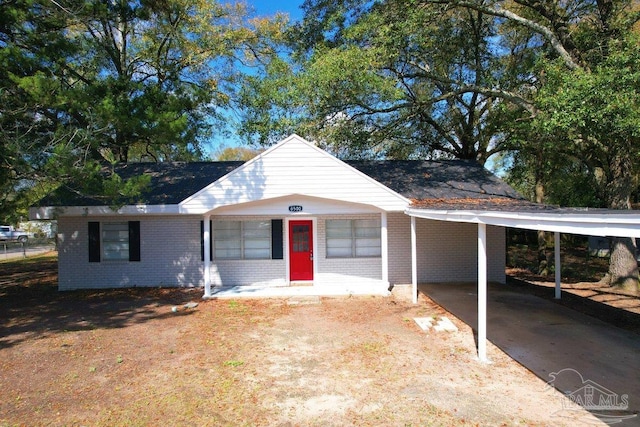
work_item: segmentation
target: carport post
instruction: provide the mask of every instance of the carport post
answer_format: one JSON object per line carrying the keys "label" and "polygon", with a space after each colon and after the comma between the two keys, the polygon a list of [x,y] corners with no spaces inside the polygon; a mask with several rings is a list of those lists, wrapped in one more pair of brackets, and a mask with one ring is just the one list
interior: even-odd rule
{"label": "carport post", "polygon": [[481,362],[488,362],[486,351],[486,327],[487,305],[487,275],[486,232],[486,224],[478,223],[478,331],[478,357]]}
{"label": "carport post", "polygon": [[382,269],[382,279],[384,283],[388,286],[389,285],[388,262],[388,223],[387,212],[383,211],[381,214],[381,247]]}
{"label": "carport post", "polygon": [[554,257],[555,265],[554,263],[555,275],[555,299],[561,299],[561,270],[560,247],[560,233],[555,231],[554,236]]}
{"label": "carport post", "polygon": [[210,215],[205,215],[204,218],[203,230],[204,260],[204,268],[203,275],[205,291],[204,294],[204,298],[208,298],[211,297],[211,286],[210,271],[211,249],[211,228]]}
{"label": "carport post", "polygon": [[416,225],[416,217],[411,216],[411,251],[412,273],[412,295],[413,305],[418,303],[417,274],[417,248]]}

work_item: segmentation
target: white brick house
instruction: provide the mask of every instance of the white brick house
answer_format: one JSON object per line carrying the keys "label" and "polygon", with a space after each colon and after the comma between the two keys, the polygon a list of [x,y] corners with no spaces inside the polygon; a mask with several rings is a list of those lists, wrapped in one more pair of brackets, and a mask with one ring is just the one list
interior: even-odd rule
{"label": "white brick house", "polygon": [[[347,287],[352,291],[375,293],[386,291],[391,285],[412,283],[412,258],[416,259],[418,282],[445,282],[476,281],[478,269],[477,227],[473,224],[414,218],[416,239],[412,245],[412,218],[405,213],[407,209],[444,200],[506,200],[525,203],[512,189],[478,165],[462,161],[427,162],[423,161],[341,161],[294,134],[248,162],[217,162],[186,164],[132,164],[123,168],[122,173],[152,175],[151,188],[136,205],[125,205],[116,212],[91,200],[75,196],[53,195],[31,209],[32,219],[57,219],[59,247],[59,289],[167,286],[204,287],[205,296],[215,295],[220,289],[233,286],[253,287],[260,286],[285,287],[303,284],[340,293]],[[505,228],[489,225],[487,229],[488,280],[505,282]]]}

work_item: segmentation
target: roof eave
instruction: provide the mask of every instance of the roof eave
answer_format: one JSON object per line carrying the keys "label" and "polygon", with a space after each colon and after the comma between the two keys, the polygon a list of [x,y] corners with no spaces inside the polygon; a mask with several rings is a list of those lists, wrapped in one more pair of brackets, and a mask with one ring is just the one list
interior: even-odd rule
{"label": "roof eave", "polygon": [[60,216],[80,216],[121,215],[166,215],[179,214],[179,205],[154,205],[138,204],[136,205],[127,205],[122,207],[115,211],[111,208],[107,206],[54,206],[32,207],[29,210],[29,220],[52,220],[56,219]]}

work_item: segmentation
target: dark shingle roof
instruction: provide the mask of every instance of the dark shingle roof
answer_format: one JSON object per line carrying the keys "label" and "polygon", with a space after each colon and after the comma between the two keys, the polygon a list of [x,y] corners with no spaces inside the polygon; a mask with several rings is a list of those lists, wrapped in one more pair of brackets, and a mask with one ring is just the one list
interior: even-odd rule
{"label": "dark shingle roof", "polygon": [[[458,160],[442,161],[392,161],[346,161],[346,163],[384,185],[412,200],[415,208],[430,202],[431,208],[444,208],[436,204],[446,204],[457,203],[458,209],[466,208],[460,205],[461,201],[477,207],[481,199],[483,205],[492,204],[499,200],[507,200],[512,204],[528,203],[512,188],[475,162]],[[164,205],[177,204],[242,165],[241,160],[231,162],[220,162],[132,163],[116,168],[117,173],[124,179],[144,174],[151,176],[151,182],[148,190],[144,192],[136,202],[149,205]],[[63,187],[40,201],[39,206],[98,206],[107,204],[103,200],[82,196]],[[132,204],[127,200],[124,204]]]}
{"label": "dark shingle roof", "polygon": [[476,162],[460,160],[436,161],[392,161],[346,161],[350,165],[388,187],[417,203],[423,200],[482,199],[489,199],[504,198],[516,201],[524,201],[523,197],[508,185]]}
{"label": "dark shingle roof", "polygon": [[[147,175],[151,177],[149,188],[139,197],[138,203],[150,205],[166,205],[177,204],[186,198],[232,171],[245,162],[239,161],[230,161],[226,162],[178,162],[156,163],[131,163],[117,167],[116,172],[124,179],[142,175]],[[104,200],[82,196],[62,186],[57,191],[41,200],[39,206],[98,206],[105,205]]]}

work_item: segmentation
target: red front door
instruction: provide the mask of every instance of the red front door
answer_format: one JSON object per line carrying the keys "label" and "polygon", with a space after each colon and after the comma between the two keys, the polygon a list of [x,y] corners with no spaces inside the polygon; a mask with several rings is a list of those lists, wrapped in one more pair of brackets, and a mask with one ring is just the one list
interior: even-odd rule
{"label": "red front door", "polygon": [[313,232],[312,221],[308,220],[302,220],[298,221],[289,221],[289,243],[290,265],[290,281],[306,281],[313,280]]}

